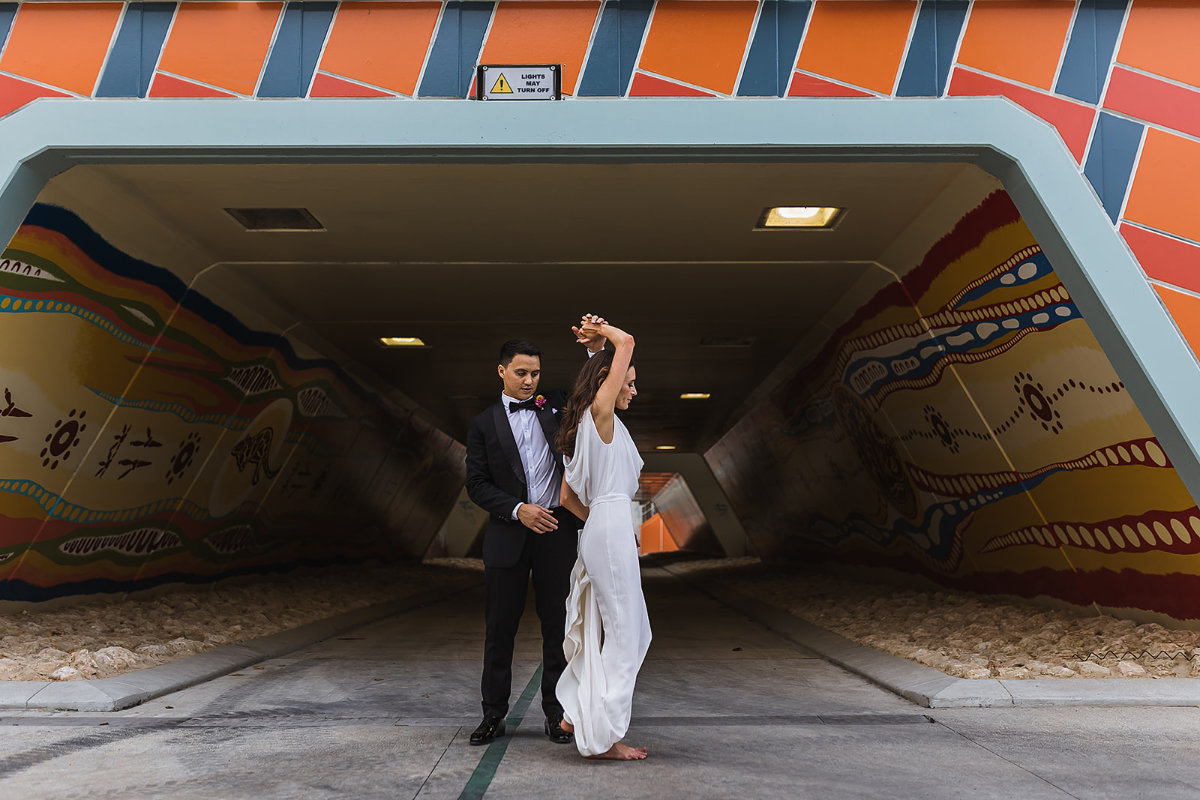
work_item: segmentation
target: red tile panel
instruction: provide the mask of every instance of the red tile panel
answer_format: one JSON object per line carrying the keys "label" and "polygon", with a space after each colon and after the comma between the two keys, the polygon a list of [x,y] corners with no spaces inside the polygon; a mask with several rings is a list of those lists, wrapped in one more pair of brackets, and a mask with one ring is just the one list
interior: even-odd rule
{"label": "red tile panel", "polygon": [[395,97],[396,95],[388,92],[318,72],[315,76],[308,96],[315,98],[354,97]]}
{"label": "red tile panel", "polygon": [[959,48],[958,63],[1045,89],[1051,88],[1073,15],[1075,3],[1071,0],[986,0],[972,4],[967,26]]}
{"label": "red tile panel", "polygon": [[181,2],[159,64],[160,70],[244,95],[253,95],[284,5],[280,2]]}
{"label": "red tile panel", "polygon": [[695,88],[676,83],[642,73],[635,73],[632,80],[629,91],[629,96],[634,97],[713,97],[714,95]]}
{"label": "red tile panel", "polygon": [[1150,278],[1194,291],[1200,292],[1200,245],[1187,242],[1127,224],[1121,224],[1120,231],[1144,270]]}
{"label": "red tile panel", "polygon": [[88,3],[58,2],[54,3],[22,3],[17,12],[0,64],[0,70],[48,84],[79,94],[91,96],[122,11],[122,3]]}
{"label": "red tile panel", "polygon": [[788,97],[874,97],[874,94],[813,76],[802,72],[796,71],[793,76],[788,92]]}
{"label": "red tile panel", "polygon": [[513,64],[530,63],[563,64],[562,90],[565,95],[574,93],[593,28],[601,6],[600,2],[554,2],[534,0],[517,2],[506,0],[498,4],[479,63]]}
{"label": "red tile panel", "polygon": [[0,75],[0,116],[6,115],[41,97],[65,97],[70,95],[4,75]]}
{"label": "red tile panel", "polygon": [[162,73],[156,73],[148,93],[148,97],[189,98],[228,98],[237,96],[205,85]]}
{"label": "red tile panel", "polygon": [[1131,221],[1194,241],[1200,241],[1200,216],[1196,215],[1195,189],[1200,183],[1200,142],[1153,128],[1148,128],[1125,208],[1124,217]]}
{"label": "red tile panel", "polygon": [[1200,92],[1117,67],[1113,69],[1103,106],[1139,119],[1200,137]]}
{"label": "red tile panel", "polygon": [[[320,69],[407,95],[413,95],[441,10],[441,2],[343,2],[338,9],[320,64]],[[323,81],[324,88],[335,91],[358,91],[350,88],[334,89],[330,81]],[[361,94],[343,94],[330,96],[368,96]]]}
{"label": "red tile panel", "polygon": [[1082,162],[1096,111],[1089,106],[1039,92],[1004,81],[967,70],[955,68],[947,94],[955,96],[1004,96],[1041,118],[1054,125],[1077,162]]}
{"label": "red tile panel", "polygon": [[797,69],[863,87],[890,96],[904,54],[917,5],[913,0],[818,0],[813,9],[807,33],[796,65]]}
{"label": "red tile panel", "polygon": [[1200,29],[1200,5],[1193,0],[1134,0],[1130,9],[1117,58],[1118,62],[1196,86],[1200,86],[1200,49],[1197,45],[1197,34]]}
{"label": "red tile panel", "polygon": [[672,0],[658,3],[655,7],[641,56],[639,68],[662,76],[727,94],[733,93],[758,6],[757,0]]}

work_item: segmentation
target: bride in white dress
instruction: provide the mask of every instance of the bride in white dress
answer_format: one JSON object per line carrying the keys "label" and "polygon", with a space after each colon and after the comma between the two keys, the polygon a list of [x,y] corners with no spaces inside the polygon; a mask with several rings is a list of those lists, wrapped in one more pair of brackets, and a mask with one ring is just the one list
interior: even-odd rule
{"label": "bride in white dress", "polygon": [[561,491],[562,504],[585,522],[579,541],[579,555],[572,574],[564,647],[568,663],[557,685],[557,696],[564,709],[563,730],[573,733],[579,752],[586,757],[625,760],[646,759],[646,747],[631,747],[621,742],[629,726],[635,680],[652,638],[641,584],[637,542],[629,504],[638,487],[642,460],[628,432],[614,411],[626,409],[637,394],[632,356],[635,344],[632,335],[588,315],[581,325],[584,336],[603,335],[612,347],[591,358],[580,374],[565,409],[558,438],[566,468]]}

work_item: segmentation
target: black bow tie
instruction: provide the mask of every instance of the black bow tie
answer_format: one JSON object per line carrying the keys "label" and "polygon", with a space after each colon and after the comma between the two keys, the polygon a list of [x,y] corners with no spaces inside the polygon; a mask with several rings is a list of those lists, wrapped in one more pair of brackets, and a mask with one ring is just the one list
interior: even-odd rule
{"label": "black bow tie", "polygon": [[521,402],[510,402],[508,406],[509,413],[514,413],[523,410],[536,410],[535,398],[530,398]]}

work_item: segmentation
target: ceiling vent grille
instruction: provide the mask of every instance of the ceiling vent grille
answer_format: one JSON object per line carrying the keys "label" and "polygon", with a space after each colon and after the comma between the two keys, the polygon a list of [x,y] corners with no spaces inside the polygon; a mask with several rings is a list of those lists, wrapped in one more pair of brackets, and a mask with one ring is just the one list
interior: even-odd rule
{"label": "ceiling vent grille", "polygon": [[226,208],[225,211],[229,214],[248,231],[260,232],[267,231],[277,232],[324,231],[324,225],[306,208]]}

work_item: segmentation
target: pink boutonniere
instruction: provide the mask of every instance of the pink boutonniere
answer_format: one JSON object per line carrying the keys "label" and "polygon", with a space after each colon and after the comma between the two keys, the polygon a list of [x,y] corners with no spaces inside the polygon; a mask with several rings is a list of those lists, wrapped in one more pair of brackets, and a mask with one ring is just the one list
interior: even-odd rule
{"label": "pink boutonniere", "polygon": [[537,409],[540,410],[544,407],[547,401],[545,397],[541,395],[537,395],[534,403]]}

